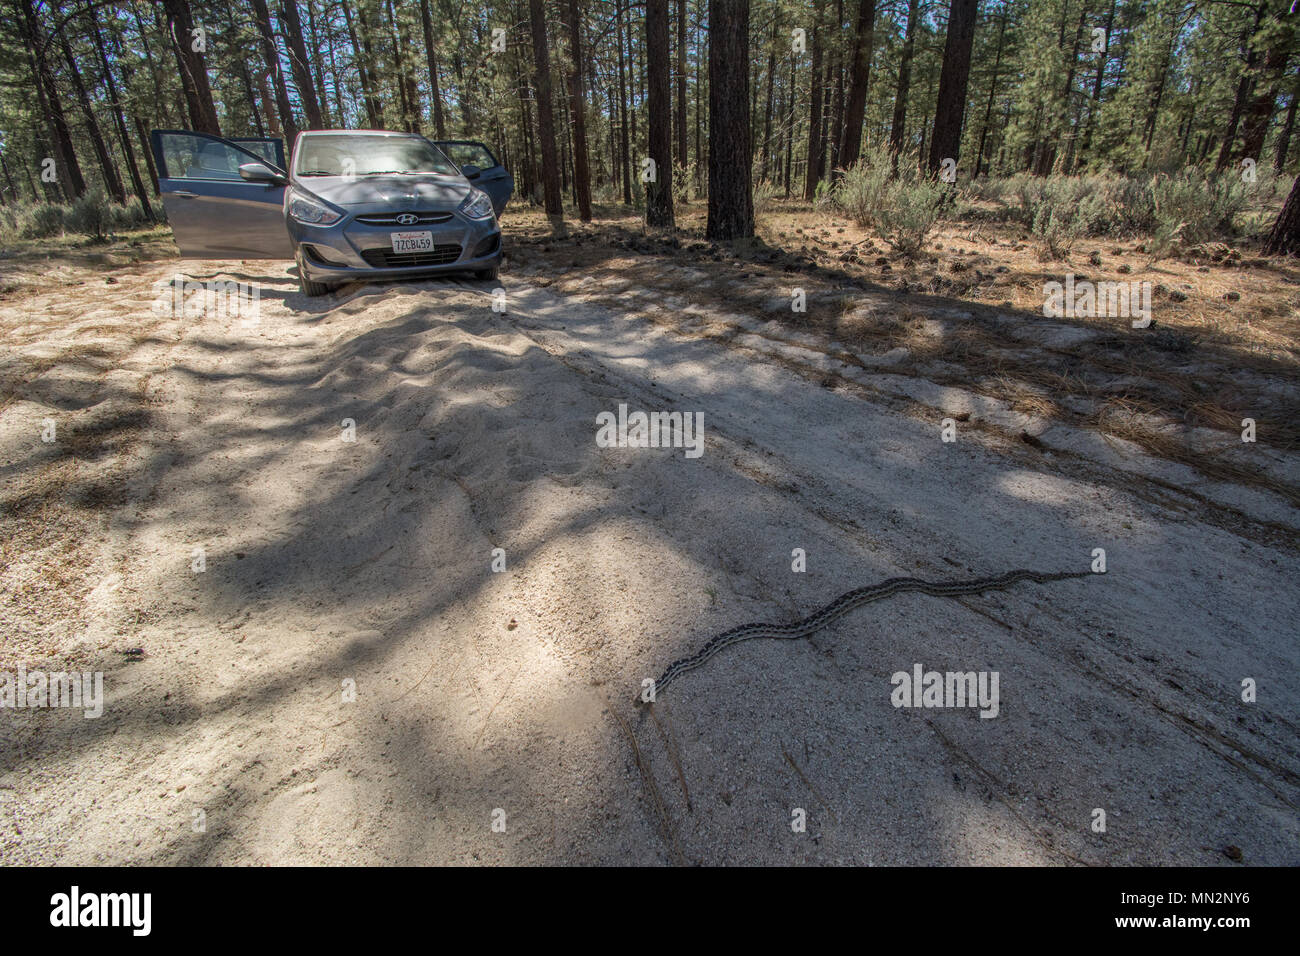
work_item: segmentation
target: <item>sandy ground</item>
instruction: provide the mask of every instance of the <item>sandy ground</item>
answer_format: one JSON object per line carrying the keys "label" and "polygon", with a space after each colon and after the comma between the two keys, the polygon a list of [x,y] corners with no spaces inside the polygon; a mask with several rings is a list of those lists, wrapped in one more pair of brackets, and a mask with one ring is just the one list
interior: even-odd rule
{"label": "sandy ground", "polygon": [[[179,268],[163,261],[63,273],[1,306],[16,397],[0,410],[5,527],[2,669],[77,667],[104,671],[106,705],[98,720],[67,710],[0,711],[0,860],[6,863],[407,863],[1300,864],[1300,676],[1297,508],[1264,490],[1214,482],[1120,442],[1040,422],[993,401],[866,362],[840,363],[836,348],[739,315],[727,342],[697,332],[718,318],[664,301],[671,324],[537,284],[528,268],[503,274],[507,313],[494,312],[490,284],[450,281],[349,289],[325,300],[304,299],[282,264],[180,262],[192,277],[227,276],[261,288],[259,320],[156,313],[154,284]],[[632,705],[641,682],[737,623],[798,619],[846,590],[899,574],[954,580],[1017,569],[1088,570],[1095,547],[1107,552],[1105,575],[956,599],[907,594],[866,608],[804,642],[747,642],[678,681],[650,713]],[[895,709],[890,674],[924,669],[999,672],[1001,700],[995,720],[966,709]],[[597,447],[595,416],[619,407],[703,413],[705,451]],[[1262,445],[1261,465],[1295,480],[1295,461]],[[957,442],[940,441],[942,417],[957,417]],[[1258,683],[1258,701],[1241,701],[1242,679]],[[807,572],[792,572],[792,550],[805,549]],[[40,441],[48,417],[62,438]]]}

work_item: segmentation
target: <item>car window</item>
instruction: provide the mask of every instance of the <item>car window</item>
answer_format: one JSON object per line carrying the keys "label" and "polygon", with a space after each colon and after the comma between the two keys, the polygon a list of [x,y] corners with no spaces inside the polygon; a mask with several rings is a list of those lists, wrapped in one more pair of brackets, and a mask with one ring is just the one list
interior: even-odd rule
{"label": "car window", "polygon": [[497,165],[496,160],[482,144],[472,143],[448,143],[440,143],[440,146],[453,162],[462,167],[468,164],[473,164],[484,170]]}
{"label": "car window", "polygon": [[231,138],[231,141],[263,158],[269,165],[277,169],[283,169],[283,164],[280,141],[272,139],[242,138]]}
{"label": "car window", "polygon": [[294,174],[299,177],[350,176],[359,177],[390,174],[432,174],[455,175],[459,172],[438,149],[422,138],[360,134],[352,135],[331,134],[314,136],[304,135],[298,140],[294,158]]}
{"label": "car window", "polygon": [[168,177],[179,179],[240,180],[239,165],[257,161],[247,153],[228,144],[187,133],[163,133],[160,138]]}

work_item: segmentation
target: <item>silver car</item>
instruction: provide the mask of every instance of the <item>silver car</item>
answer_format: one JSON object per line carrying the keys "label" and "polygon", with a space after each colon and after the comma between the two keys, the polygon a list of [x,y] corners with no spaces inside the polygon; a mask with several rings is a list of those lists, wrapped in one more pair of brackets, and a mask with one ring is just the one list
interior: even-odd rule
{"label": "silver car", "polygon": [[154,130],[151,137],[163,201],[182,256],[192,258],[294,258],[302,292],[319,296],[348,281],[399,278],[451,272],[471,272],[481,279],[495,279],[503,255],[498,218],[513,193],[513,180],[484,144],[468,141],[432,142],[417,134],[361,130],[302,132],[295,141],[291,164],[286,164],[279,139],[226,139],[193,131]]}

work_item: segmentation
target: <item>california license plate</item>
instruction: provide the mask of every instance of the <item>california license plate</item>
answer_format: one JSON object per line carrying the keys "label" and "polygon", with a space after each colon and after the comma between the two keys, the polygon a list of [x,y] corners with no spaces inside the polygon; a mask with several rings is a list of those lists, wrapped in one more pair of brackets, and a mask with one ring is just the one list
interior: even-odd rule
{"label": "california license plate", "polygon": [[433,244],[432,233],[428,231],[415,231],[411,232],[395,232],[391,234],[391,242],[394,253],[405,254],[433,251]]}

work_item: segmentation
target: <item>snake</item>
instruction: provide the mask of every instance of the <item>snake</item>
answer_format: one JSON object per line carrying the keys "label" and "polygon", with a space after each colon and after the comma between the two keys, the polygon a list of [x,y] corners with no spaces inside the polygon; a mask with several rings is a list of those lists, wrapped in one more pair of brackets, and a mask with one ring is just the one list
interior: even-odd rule
{"label": "snake", "polygon": [[[721,651],[742,642],[757,639],[773,639],[792,640],[807,637],[861,607],[902,593],[913,592],[945,597],[954,597],[1005,589],[1023,581],[1046,583],[1092,576],[1093,572],[1044,572],[1016,569],[997,576],[964,581],[934,582],[912,577],[893,577],[877,584],[854,589],[844,593],[809,616],[788,625],[763,622],[741,625],[714,636],[695,654],[674,661],[653,684],[655,698],[680,676],[701,666]],[[644,707],[647,703],[641,694],[635,700]]]}

